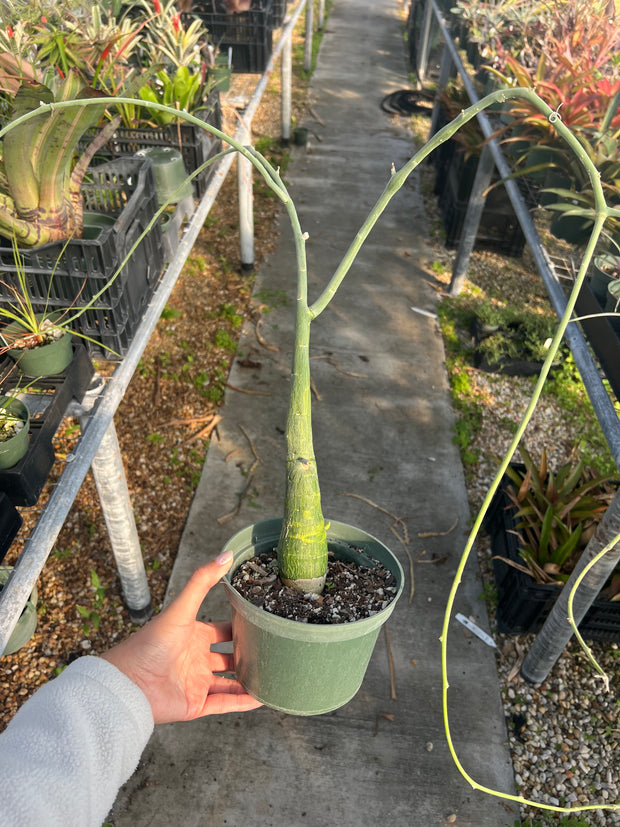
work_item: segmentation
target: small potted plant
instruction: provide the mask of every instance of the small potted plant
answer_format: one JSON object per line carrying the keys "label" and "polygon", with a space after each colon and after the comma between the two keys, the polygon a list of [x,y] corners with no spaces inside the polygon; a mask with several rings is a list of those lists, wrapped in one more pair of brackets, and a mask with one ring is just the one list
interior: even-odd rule
{"label": "small potted plant", "polygon": [[615,255],[611,252],[604,252],[594,257],[590,281],[590,287],[599,304],[604,308],[606,304],[608,295],[608,286],[612,281],[620,279],[620,255]]}
{"label": "small potted plant", "polygon": [[526,309],[520,310],[503,307],[485,302],[479,302],[475,309],[473,328],[475,366],[481,370],[512,375],[536,375],[544,363],[557,323],[557,317],[534,312]]}
{"label": "small potted plant", "polygon": [[28,408],[18,397],[19,389],[6,393],[0,393],[0,469],[4,470],[15,466],[28,450],[30,418]]}

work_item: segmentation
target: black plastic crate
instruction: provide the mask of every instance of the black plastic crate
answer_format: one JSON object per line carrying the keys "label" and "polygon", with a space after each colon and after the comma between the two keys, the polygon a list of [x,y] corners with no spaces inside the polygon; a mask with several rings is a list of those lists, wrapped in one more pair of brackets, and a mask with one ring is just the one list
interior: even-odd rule
{"label": "black plastic crate", "polygon": [[[503,187],[496,187],[488,193],[476,237],[475,247],[493,250],[509,256],[517,257],[522,254],[525,243],[525,237],[511,203]],[[467,210],[469,197],[466,178],[460,178],[455,170],[451,169],[445,186],[439,198],[439,204],[446,234],[445,242],[447,246],[455,246],[459,244]]]}
{"label": "black plastic crate", "polygon": [[[141,240],[129,259],[113,282],[109,281],[150,222],[158,208],[152,162],[143,158],[123,158],[90,169],[90,180],[83,183],[82,192],[85,210],[110,215],[115,221],[92,239],[73,239],[65,246],[65,242],[56,242],[20,251],[34,311],[65,309],[70,313],[89,303],[102,289],[106,290],[73,324],[74,330],[93,340],[89,345],[90,349],[108,355],[107,348],[122,356],[126,352],[162,272],[165,260],[163,236],[158,224]],[[8,287],[18,285],[15,261],[10,245],[7,241],[5,246],[0,248],[0,304],[8,304],[15,301]]]}
{"label": "black plastic crate", "polygon": [[[537,633],[541,628],[563,587],[553,584],[539,584],[531,577],[500,559],[493,559],[494,578],[498,589],[497,624],[499,632],[514,634]],[[512,484],[506,476],[492,502],[485,521],[485,528],[491,538],[491,547],[494,557],[506,558],[521,565],[525,565],[519,554],[520,543],[515,516],[517,509],[511,502],[505,489]],[[620,642],[620,603],[596,598],[578,628],[584,639],[611,642]]]}
{"label": "black plastic crate", "polygon": [[1,563],[20,529],[22,524],[22,518],[14,505],[6,493],[0,491],[0,563]]}
{"label": "black plastic crate", "polygon": [[[132,155],[142,149],[156,146],[175,147],[181,152],[188,175],[195,171],[204,163],[221,151],[222,143],[220,139],[198,126],[185,122],[158,127],[131,128],[120,125],[110,140],[98,150],[92,164],[96,164]],[[195,113],[196,117],[220,130],[222,126],[222,114],[219,90],[215,89],[210,93],[204,108]],[[214,169],[210,165],[192,180],[195,196],[200,199],[206,190]],[[99,131],[97,128],[88,130],[79,146],[83,149],[89,144]]]}
{"label": "black plastic crate", "polygon": [[232,48],[232,72],[244,74],[262,74],[268,64],[272,51],[272,32],[273,0],[253,0],[252,7],[249,11],[236,14],[227,14],[223,0],[199,0],[193,3],[191,12],[183,14],[184,22],[190,22],[194,17],[198,17],[208,29],[211,39],[220,51],[225,52]]}
{"label": "black plastic crate", "polygon": [[[0,491],[5,492],[15,506],[34,506],[38,500],[55,460],[55,456],[52,441],[70,403],[74,399],[81,402],[95,372],[87,350],[81,342],[77,341],[73,343],[74,358],[63,374],[37,380],[27,389],[23,401],[31,412],[29,445],[26,455],[12,468],[0,470]],[[19,380],[19,372],[13,369],[7,356],[0,368],[0,379],[3,392],[14,387]],[[33,401],[43,410],[33,410]]]}
{"label": "black plastic crate", "polygon": [[287,4],[287,0],[272,0],[271,14],[269,20],[269,24],[273,29],[281,27],[286,16]]}

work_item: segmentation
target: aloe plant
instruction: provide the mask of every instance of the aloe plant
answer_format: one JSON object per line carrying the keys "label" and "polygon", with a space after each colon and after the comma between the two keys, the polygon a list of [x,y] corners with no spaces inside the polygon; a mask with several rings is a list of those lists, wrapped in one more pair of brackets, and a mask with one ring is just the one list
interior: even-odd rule
{"label": "aloe plant", "polygon": [[[15,237],[20,246],[27,247],[82,236],[82,210],[81,185],[89,164],[96,151],[110,138],[119,123],[116,118],[100,131],[74,165],[75,150],[84,133],[99,122],[106,109],[106,102],[95,105],[54,109],[49,113],[40,113],[8,130],[2,142],[2,164],[0,168],[0,234],[10,238]],[[34,80],[24,80],[15,96],[12,121],[18,121],[22,116],[34,113],[44,104],[49,105],[78,98],[94,100],[103,96],[100,92],[83,86],[75,73],[70,71],[56,97],[48,87]]]}

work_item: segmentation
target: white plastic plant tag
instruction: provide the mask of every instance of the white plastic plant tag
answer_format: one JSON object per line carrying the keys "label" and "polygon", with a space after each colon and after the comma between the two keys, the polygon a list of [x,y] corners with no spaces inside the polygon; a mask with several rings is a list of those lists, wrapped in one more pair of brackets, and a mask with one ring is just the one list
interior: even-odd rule
{"label": "white plastic plant tag", "polygon": [[457,621],[458,621],[478,637],[484,642],[491,647],[496,648],[496,645],[492,638],[472,621],[461,613],[457,613],[455,617]]}

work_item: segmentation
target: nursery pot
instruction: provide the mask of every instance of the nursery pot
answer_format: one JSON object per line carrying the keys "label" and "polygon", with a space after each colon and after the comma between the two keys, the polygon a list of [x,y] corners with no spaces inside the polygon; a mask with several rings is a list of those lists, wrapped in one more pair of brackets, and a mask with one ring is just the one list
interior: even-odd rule
{"label": "nursery pot", "polygon": [[[73,359],[72,337],[70,332],[66,331],[60,338],[50,343],[27,349],[11,348],[8,352],[10,357],[16,361],[22,373],[29,377],[52,376],[63,373]],[[7,343],[20,334],[22,330],[26,333],[27,329],[17,322],[13,322],[5,327],[2,332],[3,336],[9,333],[9,340],[5,339]],[[61,314],[57,313],[48,315],[52,321]]]}
{"label": "nursery pot", "polygon": [[590,286],[593,293],[601,306],[605,308],[608,297],[608,288],[610,283],[616,278],[610,274],[615,271],[620,272],[620,258],[608,253],[598,255],[594,257],[590,279]]}
{"label": "nursery pot", "polygon": [[295,127],[293,134],[294,140],[294,144],[300,146],[306,146],[308,141],[309,131],[306,127]]}
{"label": "nursery pot", "polygon": [[219,90],[221,92],[228,92],[230,88],[232,69],[229,60],[229,56],[227,53],[222,55],[218,55],[215,60],[215,64],[213,68],[209,70],[209,74],[214,78],[215,85]]}
{"label": "nursery pot", "polygon": [[101,233],[116,223],[116,217],[110,214],[91,211],[84,211],[83,216],[83,221],[82,238],[85,240],[93,240],[98,238]]}
{"label": "nursery pot", "polygon": [[271,551],[277,546],[282,520],[272,519],[249,526],[235,535],[224,547],[234,552],[233,566],[224,580],[231,605],[236,675],[248,693],[271,708],[296,715],[315,715],[330,712],[350,701],[361,686],[380,629],[390,616],[403,589],[403,571],[398,561],[389,549],[374,537],[358,528],[332,521],[327,529],[328,547],[338,559],[355,560],[360,551],[378,561],[392,573],[396,580],[397,592],[393,601],[374,616],[349,623],[327,625],[303,623],[275,616],[246,601],[231,585],[232,574],[241,563],[254,556]]}
{"label": "nursery pot", "polygon": [[[27,643],[33,636],[37,626],[37,612],[36,608],[38,597],[37,587],[35,586],[23,610],[4,650],[0,655],[7,655],[12,654],[17,651]],[[8,580],[13,567],[0,567],[0,592]]]}
{"label": "nursery pot", "polygon": [[[588,216],[565,214],[563,212],[557,211],[552,219],[550,226],[550,231],[555,237],[576,245],[585,244],[590,236],[593,225],[593,221]],[[576,200],[573,205],[577,206]]]}
{"label": "nursery pot", "polygon": [[153,163],[158,203],[160,207],[167,203],[177,203],[193,195],[192,181],[187,181],[187,174],[181,152],[173,147],[166,147],[156,146],[139,150],[135,156],[150,158]]}
{"label": "nursery pot", "polygon": [[29,444],[29,424],[30,418],[28,409],[24,403],[15,398],[11,399],[6,396],[0,396],[0,406],[5,409],[10,413],[20,418],[24,423],[24,427],[13,436],[4,441],[0,442],[0,469],[4,470],[12,467],[18,463],[27,452]]}

